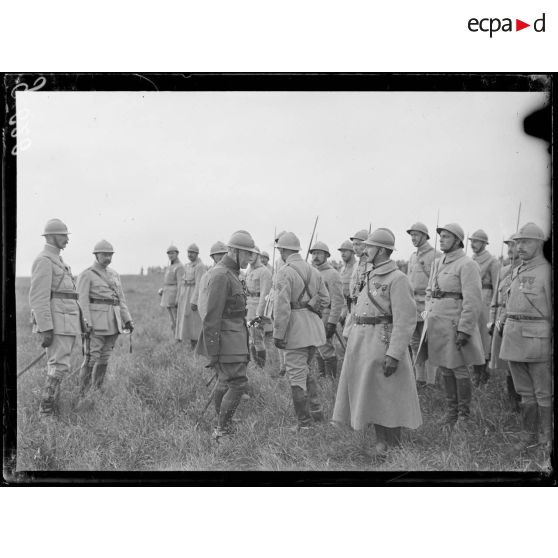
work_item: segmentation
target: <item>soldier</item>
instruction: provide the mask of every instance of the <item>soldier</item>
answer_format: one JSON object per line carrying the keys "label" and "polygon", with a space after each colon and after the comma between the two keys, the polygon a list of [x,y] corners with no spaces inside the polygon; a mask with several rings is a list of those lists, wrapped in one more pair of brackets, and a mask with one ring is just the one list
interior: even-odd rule
{"label": "soldier", "polygon": [[330,304],[329,296],[320,273],[303,260],[299,253],[301,249],[299,240],[293,232],[284,232],[278,240],[277,246],[284,264],[277,273],[276,296],[274,302],[274,325],[273,336],[276,347],[285,351],[286,372],[289,380],[295,413],[298,421],[298,430],[304,430],[310,427],[313,421],[323,421],[322,407],[316,379],[312,376],[310,366],[316,348],[325,344],[326,340],[323,324],[321,320],[321,312]]}
{"label": "soldier", "polygon": [[384,458],[389,448],[400,444],[401,427],[416,428],[423,423],[408,348],[412,334],[416,326],[416,306],[409,280],[390,257],[394,248],[395,237],[389,229],[381,228],[370,234],[365,242],[368,263],[373,267],[365,276],[365,284],[353,309],[353,324],[341,373],[333,415],[332,422],[348,424],[356,430],[364,430],[369,424],[374,424],[376,435],[376,456]]}
{"label": "soldier", "polygon": [[273,268],[269,263],[269,259],[270,259],[269,255],[266,251],[262,251],[260,255],[260,259],[263,266],[267,268],[270,272],[270,274],[273,274]]}
{"label": "soldier", "polygon": [[[406,231],[411,237],[412,244],[417,250],[410,258],[407,274],[412,287],[417,308],[417,325],[412,337],[410,346],[415,361],[424,324],[421,314],[425,311],[425,301],[426,289],[430,276],[434,259],[441,255],[430,245],[428,228],[423,223],[417,222]],[[436,383],[436,368],[427,362],[415,362],[415,373],[417,385],[419,389]]]}
{"label": "soldier", "polygon": [[350,240],[345,240],[338,249],[340,252],[343,263],[340,272],[342,281],[344,304],[340,319],[340,323],[342,327],[344,326],[349,310],[348,310],[350,302],[350,283],[352,274],[356,263],[355,252],[353,244]]}
{"label": "soldier", "polygon": [[246,313],[246,293],[245,288],[239,277],[240,270],[246,268],[253,256],[255,245],[251,235],[246,231],[241,230],[234,233],[229,240],[227,253],[215,266],[208,275],[209,279],[207,290],[207,310],[203,320],[196,353],[209,357],[209,367],[216,368],[217,378],[214,399],[215,408],[218,419],[218,424],[212,435],[216,441],[231,433],[230,427],[233,416],[247,388],[247,365],[249,358],[248,332],[245,319]]}
{"label": "soldier", "polygon": [[80,387],[80,397],[84,396],[92,383],[96,390],[101,388],[105,377],[109,360],[119,334],[125,330],[131,333],[134,327],[126,302],[119,275],[112,269],[108,267],[112,260],[114,250],[111,244],[105,240],[101,240],[94,247],[95,263],[80,274],[78,281],[79,304],[82,309],[86,333],[89,338],[88,343],[88,349],[81,367],[79,379]]}
{"label": "soldier", "polygon": [[264,309],[267,296],[271,290],[272,276],[271,272],[261,263],[259,250],[256,246],[253,259],[247,271],[246,280],[246,285],[248,297],[247,302],[247,321],[258,319],[256,323],[249,327],[250,337],[250,351],[253,359],[257,365],[261,368],[265,367],[266,357],[266,349],[264,339],[264,325],[262,322],[267,319],[264,315]]}
{"label": "soldier", "polygon": [[167,249],[167,253],[170,264],[165,270],[163,287],[157,292],[161,297],[161,307],[166,308],[170,316],[172,332],[174,333],[176,329],[177,307],[177,294],[178,286],[184,273],[184,268],[178,257],[179,251],[176,246],[172,245]]}
{"label": "soldier", "polygon": [[481,284],[479,266],[465,255],[463,248],[464,234],[463,230],[456,222],[436,229],[440,237],[440,248],[444,255],[436,260],[426,292],[426,310],[423,315],[426,322],[428,341],[428,359],[432,365],[441,367],[447,406],[443,424],[453,428],[457,421],[465,425],[470,417],[471,383],[468,366],[482,364],[484,360],[484,352],[479,330],[479,315],[481,311]]}
{"label": "soldier", "polygon": [[41,337],[41,346],[46,349],[47,363],[47,375],[40,405],[40,412],[44,415],[53,415],[57,410],[57,404],[60,382],[70,370],[70,356],[76,342],[76,337],[82,333],[80,318],[80,311],[77,300],[78,296],[70,267],[62,260],[60,253],[68,244],[70,234],[66,225],[60,219],[51,219],[46,223],[43,234],[46,244],[34,261],[32,266],[29,299],[34,333],[39,333]]}
{"label": "soldier", "polygon": [[509,403],[512,411],[519,413],[521,399],[515,388],[508,362],[499,358],[502,338],[502,330],[501,325],[505,311],[508,296],[508,292],[511,281],[511,272],[516,269],[521,262],[517,253],[517,247],[512,235],[508,240],[504,241],[508,249],[508,256],[510,263],[502,267],[499,273],[499,280],[492,299],[488,329],[490,335],[492,335],[491,356],[491,360],[489,366],[494,369],[501,369],[505,370],[507,394]]}
{"label": "soldier", "polygon": [[192,351],[195,347],[201,330],[201,322],[196,302],[193,297],[196,285],[200,280],[207,268],[203,263],[199,257],[199,249],[196,244],[192,244],[188,247],[187,256],[189,261],[184,266],[184,273],[178,287],[178,298],[177,323],[175,337],[178,342],[186,338],[190,340]]}
{"label": "soldier", "polygon": [[553,392],[551,364],[551,318],[553,309],[551,297],[551,267],[542,254],[545,236],[541,228],[533,223],[526,223],[514,237],[521,262],[517,269],[512,272],[509,293],[503,318],[503,335],[500,357],[509,361],[514,384],[521,397],[521,407],[522,427],[518,442],[512,447],[512,452],[522,452],[537,443],[537,433],[540,425],[542,431],[539,442],[550,450],[552,441],[552,418]]}
{"label": "soldier", "polygon": [[488,244],[488,236],[483,230],[479,229],[469,237],[473,254],[472,258],[479,266],[481,275],[482,293],[482,302],[479,326],[485,357],[485,363],[481,365],[473,367],[473,375],[472,379],[475,386],[483,385],[487,383],[489,378],[489,373],[488,364],[490,360],[491,340],[487,327],[489,319],[490,308],[498,275],[499,262],[485,249]]}
{"label": "soldier", "polygon": [[208,268],[201,277],[200,281],[196,284],[192,299],[197,306],[200,318],[203,322],[207,309],[207,289],[209,281],[209,275],[216,265],[221,259],[227,253],[228,249],[224,243],[218,240],[210,249],[210,257],[213,261],[214,265]]}
{"label": "soldier", "polygon": [[350,238],[352,242],[356,257],[359,258],[358,264],[354,266],[349,286],[350,294],[350,302],[348,310],[348,318],[346,319],[343,333],[344,337],[348,338],[351,326],[351,311],[352,305],[356,303],[359,294],[362,289],[365,282],[366,272],[370,270],[371,266],[367,262],[367,256],[364,243],[368,237],[368,232],[364,229],[356,232],[354,236]]}
{"label": "soldier", "polygon": [[334,379],[337,375],[337,358],[334,346],[332,340],[336,330],[344,304],[343,289],[341,275],[331,265],[327,260],[330,256],[329,248],[325,243],[317,241],[312,247],[310,251],[312,258],[312,265],[320,272],[329,295],[330,303],[322,312],[322,319],[325,328],[326,344],[317,347],[317,352],[316,356],[320,376],[328,376]]}

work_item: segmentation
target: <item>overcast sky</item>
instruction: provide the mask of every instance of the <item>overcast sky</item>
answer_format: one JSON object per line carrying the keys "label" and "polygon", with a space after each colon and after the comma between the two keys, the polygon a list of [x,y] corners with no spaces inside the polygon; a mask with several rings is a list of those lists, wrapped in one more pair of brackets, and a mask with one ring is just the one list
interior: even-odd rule
{"label": "overcast sky", "polygon": [[[248,229],[261,249],[272,251],[274,228],[292,230],[300,237],[305,253],[315,218],[319,214],[318,239],[327,243],[337,260],[339,244],[361,228],[389,227],[396,234],[396,259],[408,259],[413,248],[405,231],[414,221],[424,221],[433,232],[439,208],[441,224],[458,221],[468,234],[481,227],[490,235],[489,250],[499,256],[502,237],[515,232],[518,203],[522,202],[521,224],[531,220],[550,230],[550,161],[546,142],[524,135],[522,118],[545,102],[543,93],[337,92],[44,92],[17,92],[18,139],[30,138],[30,147],[17,155],[18,190],[17,276],[29,276],[32,262],[43,246],[42,230],[47,219],[58,217],[66,222],[72,234],[63,256],[77,274],[93,263],[92,246],[100,239],[108,239],[116,248],[112,266],[121,274],[139,273],[141,266],[166,265],[166,249],[171,242],[178,245],[184,262],[188,243],[198,243],[203,261],[209,262],[208,249],[217,239],[226,242],[234,230]],[[23,135],[22,121],[28,125]]]}

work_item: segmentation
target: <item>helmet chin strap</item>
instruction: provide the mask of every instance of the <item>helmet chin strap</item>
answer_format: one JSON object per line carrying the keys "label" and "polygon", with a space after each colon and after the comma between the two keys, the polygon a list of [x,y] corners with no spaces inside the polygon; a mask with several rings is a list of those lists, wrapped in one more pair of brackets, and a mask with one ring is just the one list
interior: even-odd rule
{"label": "helmet chin strap", "polygon": [[236,260],[237,266],[239,269],[240,270],[239,252],[239,249],[237,249],[236,252]]}

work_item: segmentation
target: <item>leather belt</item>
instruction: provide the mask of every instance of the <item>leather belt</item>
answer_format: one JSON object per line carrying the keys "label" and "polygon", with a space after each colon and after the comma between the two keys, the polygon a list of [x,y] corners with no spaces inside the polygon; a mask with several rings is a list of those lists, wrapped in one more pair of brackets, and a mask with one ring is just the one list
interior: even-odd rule
{"label": "leather belt", "polygon": [[434,291],[432,294],[432,298],[439,299],[444,298],[463,299],[463,297],[462,293],[458,292],[438,291]]}
{"label": "leather belt", "polygon": [[178,284],[176,283],[164,283],[164,286],[175,286]]}
{"label": "leather belt", "polygon": [[417,295],[426,295],[426,293],[425,289],[414,289],[414,294]]}
{"label": "leather belt", "polygon": [[540,316],[536,316],[517,314],[508,314],[506,317],[511,320],[537,320],[541,321],[545,320],[549,320],[549,318],[547,317]]}
{"label": "leather belt", "polygon": [[255,297],[260,297],[261,292],[248,292],[248,296]]}
{"label": "leather belt", "polygon": [[51,294],[51,298],[66,299],[78,300],[79,296],[80,295],[76,292],[68,292],[52,291]]}
{"label": "leather belt", "polygon": [[374,317],[368,316],[361,316],[355,315],[353,319],[355,324],[360,325],[376,325],[382,323],[392,323],[394,317],[390,315],[384,316],[378,316]]}
{"label": "leather belt", "polygon": [[307,308],[307,303],[305,303],[291,302],[290,305],[291,309],[296,310],[303,309]]}
{"label": "leather belt", "polygon": [[119,306],[119,301],[116,299],[110,299],[98,298],[90,297],[88,302],[95,304],[103,304],[108,305]]}
{"label": "leather belt", "polygon": [[227,312],[223,313],[222,317],[230,319],[231,318],[242,318],[246,315],[246,311],[244,310],[237,310],[239,311],[235,311]]}
{"label": "leather belt", "polygon": [[482,289],[488,289],[493,290],[493,285],[491,284],[486,283],[482,283]]}

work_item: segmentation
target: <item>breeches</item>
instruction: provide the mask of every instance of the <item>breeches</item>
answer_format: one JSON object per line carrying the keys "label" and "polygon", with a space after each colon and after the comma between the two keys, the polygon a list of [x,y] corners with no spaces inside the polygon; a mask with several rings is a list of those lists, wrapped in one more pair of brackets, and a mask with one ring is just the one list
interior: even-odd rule
{"label": "breeches", "polygon": [[76,343],[76,336],[54,334],[52,344],[46,348],[47,364],[47,374],[62,380],[66,374],[70,371],[70,361],[71,353]]}
{"label": "breeches", "polygon": [[455,376],[456,379],[470,378],[469,370],[467,366],[461,366],[451,369],[444,367],[439,367],[443,376]]}
{"label": "breeches", "polygon": [[114,347],[119,334],[118,333],[110,335],[100,335],[92,333],[90,337],[90,352],[89,365],[92,366],[95,364],[108,364],[109,359]]}
{"label": "breeches", "polygon": [[305,392],[307,389],[307,380],[310,369],[310,364],[314,356],[316,349],[314,346],[295,349],[285,349],[285,360],[287,376],[291,386],[300,386]]}
{"label": "breeches", "polygon": [[217,375],[218,384],[222,387],[226,386],[230,389],[245,389],[248,382],[247,377],[247,362],[242,362],[238,363],[218,363],[215,368]]}
{"label": "breeches", "polygon": [[521,397],[522,404],[531,404],[535,403],[543,407],[547,407],[552,406],[552,399],[553,381],[551,371],[551,361],[532,363],[509,361],[509,365],[516,391]]}

